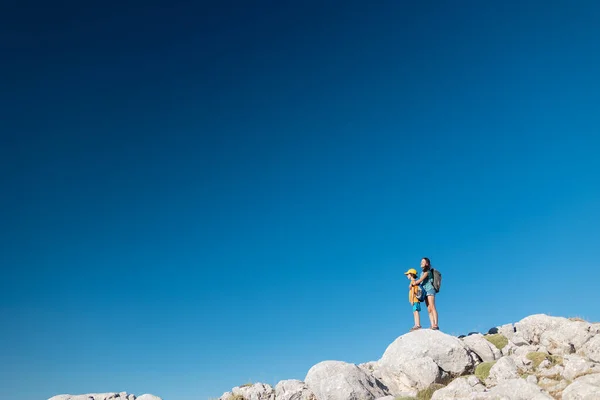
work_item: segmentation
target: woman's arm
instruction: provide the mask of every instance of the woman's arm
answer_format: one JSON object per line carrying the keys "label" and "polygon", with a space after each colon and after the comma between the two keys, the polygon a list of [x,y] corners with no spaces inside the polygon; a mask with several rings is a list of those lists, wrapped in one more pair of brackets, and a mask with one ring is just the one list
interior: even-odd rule
{"label": "woman's arm", "polygon": [[412,281],[412,286],[416,286],[420,284],[425,280],[428,275],[429,272],[424,272],[423,276],[419,279],[414,281]]}

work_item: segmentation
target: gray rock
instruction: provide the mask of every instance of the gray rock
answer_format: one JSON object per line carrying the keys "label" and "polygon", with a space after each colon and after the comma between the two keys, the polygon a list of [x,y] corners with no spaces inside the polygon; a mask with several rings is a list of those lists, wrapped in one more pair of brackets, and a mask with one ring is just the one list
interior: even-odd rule
{"label": "gray rock", "polygon": [[395,367],[389,365],[388,369],[393,372],[402,374],[410,380],[409,388],[424,389],[441,380],[442,376],[442,372],[438,366],[431,357],[423,357],[406,360],[401,364]]}
{"label": "gray rock", "polygon": [[551,317],[543,314],[528,316],[516,324],[517,332],[516,336],[520,336],[528,343],[545,346],[550,354],[570,354],[580,349],[590,338],[593,334],[591,324],[583,321],[573,321],[566,318],[558,317]]}
{"label": "gray rock", "polygon": [[399,337],[393,343],[389,345],[379,362],[382,365],[396,367],[404,365],[411,360],[419,358],[428,357],[443,370],[451,374],[460,375],[472,369],[474,362],[465,344],[457,338],[443,333],[439,331],[429,330],[418,330]]}
{"label": "gray rock", "polygon": [[581,351],[586,357],[595,362],[600,363],[600,334],[594,333],[594,336],[592,337],[582,346]]}
{"label": "gray rock", "polygon": [[485,388],[477,378],[473,376],[468,377],[461,377],[454,380],[447,386],[436,391],[430,400],[466,400],[470,399],[473,393],[484,392]]}
{"label": "gray rock", "polygon": [[577,355],[567,355],[563,357],[564,370],[562,374],[564,378],[572,381],[577,377],[581,375],[586,373],[591,370],[593,366],[592,362],[588,361],[582,357]]}
{"label": "gray rock", "polygon": [[358,367],[362,369],[368,374],[372,373],[376,368],[378,364],[377,363],[376,361],[371,361],[369,362],[358,364]]}
{"label": "gray rock", "polygon": [[547,377],[543,377],[538,381],[538,385],[546,391],[550,393],[556,392],[560,392],[568,386],[568,382],[564,380],[559,380],[551,379]]}
{"label": "gray rock", "polygon": [[564,367],[560,365],[556,365],[545,369],[538,369],[538,375],[542,377],[544,377],[563,376],[564,371]]}
{"label": "gray rock", "polygon": [[[375,378],[387,387],[387,391],[392,395],[397,396],[412,397],[417,395],[417,389],[419,386],[418,382],[403,372],[398,368],[393,368],[386,366],[382,366],[377,364],[372,373]],[[439,369],[436,364],[436,373]],[[421,387],[425,387],[428,385],[421,385]]]}
{"label": "gray rock", "polygon": [[225,392],[218,400],[230,400],[234,395],[243,397],[247,400],[275,400],[275,391],[270,385],[261,383],[257,383],[249,385],[240,387],[234,387],[231,392]]}
{"label": "gray rock", "polygon": [[371,400],[388,395],[383,384],[360,368],[356,365],[338,361],[325,361],[312,366],[306,376],[305,381],[309,388],[315,395],[318,400]]}
{"label": "gray rock", "polygon": [[512,343],[516,346],[526,346],[531,344],[521,335],[521,334],[517,332],[512,338],[510,341]]}
{"label": "gray rock", "polygon": [[232,396],[233,398],[233,394],[230,390],[229,392],[225,392],[220,396],[218,400],[229,400]]}
{"label": "gray rock", "polygon": [[285,380],[281,381],[276,385],[275,390],[275,399],[280,400],[316,400],[316,396],[314,394],[309,388],[307,384],[299,380]]}
{"label": "gray rock", "polygon": [[531,371],[533,368],[533,362],[527,358],[527,354],[528,354],[537,350],[537,346],[526,345],[528,346],[524,346],[516,347],[512,354],[511,353],[508,357],[512,358],[515,363],[517,367],[525,371]]}
{"label": "gray rock", "polygon": [[489,375],[485,383],[492,386],[506,380],[515,379],[519,377],[517,367],[515,363],[512,358],[508,357],[502,357],[491,367]]}
{"label": "gray rock", "polygon": [[387,396],[381,397],[375,400],[395,400],[396,397],[391,395],[389,395]]}
{"label": "gray rock", "polygon": [[477,393],[472,396],[471,400],[552,400],[552,397],[546,394],[536,385],[519,378],[519,379],[506,380],[501,382],[495,387],[484,393]]}
{"label": "gray rock", "polygon": [[515,328],[513,324],[504,324],[506,325],[499,326],[497,329],[499,334],[501,334],[506,337],[509,341],[514,337],[515,333]]}
{"label": "gray rock", "polygon": [[539,365],[538,368],[541,369],[549,368],[551,365],[550,361],[548,359],[544,359]]}
{"label": "gray rock", "polygon": [[[66,394],[54,396],[48,400],[134,400],[137,398],[132,394],[127,394],[127,392],[109,392],[105,393],[94,393],[75,395]],[[161,400],[159,397],[147,394],[137,397],[138,400]]]}
{"label": "gray rock", "polygon": [[501,350],[501,354],[504,356],[512,355],[518,348],[516,345],[509,341],[507,345],[503,348]]}
{"label": "gray rock", "polygon": [[468,336],[462,340],[466,347],[477,355],[482,361],[487,362],[493,361],[499,359],[502,355],[495,345],[491,344],[483,335],[479,334]]}
{"label": "gray rock", "polygon": [[562,394],[562,400],[600,400],[600,374],[595,374],[587,375],[576,379],[573,383],[566,387]]}
{"label": "gray rock", "polygon": [[255,383],[247,386],[239,387],[234,387],[232,391],[234,395],[239,395],[243,396],[247,400],[275,400],[275,392],[272,386],[267,384],[261,383]]}
{"label": "gray rock", "polygon": [[528,375],[526,379],[526,381],[530,383],[537,384],[538,382],[538,380],[536,376],[532,375]]}

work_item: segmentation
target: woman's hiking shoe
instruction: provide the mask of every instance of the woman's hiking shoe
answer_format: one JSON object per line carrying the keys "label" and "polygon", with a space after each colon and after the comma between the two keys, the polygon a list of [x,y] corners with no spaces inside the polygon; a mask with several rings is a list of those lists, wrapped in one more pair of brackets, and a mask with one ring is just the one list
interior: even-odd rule
{"label": "woman's hiking shoe", "polygon": [[415,326],[411,328],[410,331],[410,332],[415,331],[421,329],[421,326]]}
{"label": "woman's hiking shoe", "polygon": [[437,326],[435,326],[430,328],[433,330],[439,330],[439,327]]}

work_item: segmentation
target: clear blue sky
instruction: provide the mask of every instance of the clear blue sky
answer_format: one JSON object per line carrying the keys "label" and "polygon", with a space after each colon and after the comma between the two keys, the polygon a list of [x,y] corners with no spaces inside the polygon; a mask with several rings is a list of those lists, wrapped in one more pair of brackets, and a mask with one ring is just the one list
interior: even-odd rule
{"label": "clear blue sky", "polygon": [[600,248],[600,4],[595,1],[464,2],[338,1],[293,1],[167,2],[11,2],[0,7],[0,178],[0,265],[0,385],[4,397],[14,400],[44,399],[54,394],[105,391],[151,392],[169,400],[207,399],[248,381],[273,383],[286,378],[303,379],[310,366],[328,358],[362,363],[379,358],[389,343],[413,325],[404,272],[428,255],[444,275],[444,287],[438,298],[441,329],[454,334],[486,329],[539,312],[600,320],[598,288]]}

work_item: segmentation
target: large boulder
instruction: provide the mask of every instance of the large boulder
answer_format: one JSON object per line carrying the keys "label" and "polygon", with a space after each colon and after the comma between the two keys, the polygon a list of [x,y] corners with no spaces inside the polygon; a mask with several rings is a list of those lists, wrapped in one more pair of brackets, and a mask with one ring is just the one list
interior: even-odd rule
{"label": "large boulder", "polygon": [[474,400],[552,400],[552,397],[542,391],[540,387],[523,379],[516,379],[506,380],[501,382],[487,392],[481,393],[473,393],[471,399]]}
{"label": "large boulder", "polygon": [[472,369],[474,362],[465,344],[458,338],[433,330],[418,330],[398,337],[393,343],[389,345],[379,362],[382,365],[401,369],[416,359],[423,358],[429,358],[444,371],[454,375],[460,375]]}
{"label": "large boulder", "polygon": [[527,317],[515,324],[517,331],[517,335],[521,337],[530,344],[541,345],[545,347],[550,354],[571,354],[580,349],[594,334],[594,330],[591,324],[585,321],[571,320],[561,317],[553,317],[541,314]]}
{"label": "large boulder", "polygon": [[566,388],[564,390],[562,394],[562,400],[600,400],[600,373],[597,374],[591,374],[578,378]]}
{"label": "large boulder", "polygon": [[515,379],[519,377],[518,369],[515,362],[512,358],[508,357],[501,357],[491,368],[486,383],[491,386],[496,385],[500,382],[507,380]]}
{"label": "large boulder", "polygon": [[454,380],[447,386],[434,392],[431,400],[466,400],[471,399],[472,393],[485,392],[485,386],[474,376],[467,377],[461,377]]}
{"label": "large boulder", "polygon": [[371,400],[388,395],[387,388],[375,378],[367,373],[356,365],[338,361],[325,361],[312,366],[306,376],[305,381],[309,388],[315,395],[318,400]]}
{"label": "large boulder", "polygon": [[284,380],[279,382],[275,387],[275,398],[278,400],[316,400],[316,397],[312,391],[311,391],[306,383],[299,380],[292,380]]}
{"label": "large boulder", "polygon": [[495,345],[491,344],[482,334],[475,334],[466,337],[462,339],[467,348],[473,352],[484,362],[489,362],[494,361],[500,358],[502,354]]}

